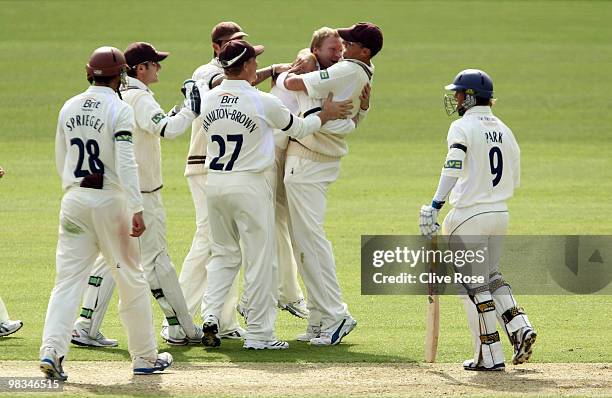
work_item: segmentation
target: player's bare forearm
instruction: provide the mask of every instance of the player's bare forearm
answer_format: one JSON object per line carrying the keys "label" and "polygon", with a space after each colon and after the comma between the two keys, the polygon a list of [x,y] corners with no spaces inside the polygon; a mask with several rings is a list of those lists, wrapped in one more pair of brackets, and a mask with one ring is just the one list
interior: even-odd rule
{"label": "player's bare forearm", "polygon": [[274,64],[264,68],[257,70],[256,74],[256,78],[253,85],[257,85],[263,81],[271,77],[275,77],[279,74],[288,70],[290,66],[289,64]]}
{"label": "player's bare forearm", "polygon": [[292,73],[289,73],[287,77],[284,81],[284,85],[286,89],[293,91],[302,91],[307,93],[307,90],[302,78],[299,76]]}

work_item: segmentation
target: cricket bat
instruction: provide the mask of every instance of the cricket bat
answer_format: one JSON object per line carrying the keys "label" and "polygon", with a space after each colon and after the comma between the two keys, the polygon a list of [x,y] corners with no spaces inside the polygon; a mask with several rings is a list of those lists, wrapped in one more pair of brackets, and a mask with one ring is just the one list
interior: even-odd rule
{"label": "cricket bat", "polygon": [[[439,297],[434,284],[429,283],[428,289],[429,288],[426,326],[425,349],[425,361],[429,363],[435,362],[437,351],[439,335],[440,317]],[[437,237],[433,235],[431,242],[431,248],[436,251],[437,248]],[[435,262],[429,264],[430,272],[435,270]]]}

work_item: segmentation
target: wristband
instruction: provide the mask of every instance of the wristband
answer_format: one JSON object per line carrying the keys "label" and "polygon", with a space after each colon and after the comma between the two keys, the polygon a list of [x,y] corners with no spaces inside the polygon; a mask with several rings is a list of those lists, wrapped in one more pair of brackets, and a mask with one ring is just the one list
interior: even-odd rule
{"label": "wristband", "polygon": [[445,203],[445,201],[438,201],[432,200],[431,208],[432,207],[438,210],[442,209],[442,208]]}

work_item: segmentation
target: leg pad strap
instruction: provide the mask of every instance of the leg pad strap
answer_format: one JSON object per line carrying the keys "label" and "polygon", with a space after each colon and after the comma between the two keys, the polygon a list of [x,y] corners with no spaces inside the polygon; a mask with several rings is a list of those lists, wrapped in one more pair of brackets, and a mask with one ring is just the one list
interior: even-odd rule
{"label": "leg pad strap", "polygon": [[497,331],[491,334],[480,335],[480,340],[482,344],[484,344],[489,345],[500,341],[499,333]]}
{"label": "leg pad strap", "polygon": [[476,305],[478,313],[483,313],[491,311],[495,311],[495,304],[493,300],[489,300],[476,304]]}
{"label": "leg pad strap", "polygon": [[503,320],[507,325],[514,318],[519,315],[525,315],[523,308],[519,307],[514,307],[510,308],[501,315],[501,316]]}

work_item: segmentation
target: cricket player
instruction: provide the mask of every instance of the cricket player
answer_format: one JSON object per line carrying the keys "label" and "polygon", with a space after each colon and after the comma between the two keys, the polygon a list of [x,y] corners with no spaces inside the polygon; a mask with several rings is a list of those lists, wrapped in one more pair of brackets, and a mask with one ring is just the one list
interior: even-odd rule
{"label": "cricket player", "polygon": [[490,110],[493,103],[493,82],[487,73],[476,69],[467,69],[459,73],[451,84],[444,88],[455,93],[445,95],[446,110],[449,115],[457,112],[461,118],[451,124],[447,137],[448,151],[436,192],[430,206],[423,205],[420,212],[420,228],[423,235],[430,236],[438,232],[437,216],[450,192],[450,202],[453,207],[444,220],[442,229],[444,234],[450,237],[451,243],[469,247],[474,244],[473,236],[484,236],[489,257],[484,274],[487,283],[466,286],[467,294],[462,296],[475,346],[475,357],[463,363],[464,369],[478,371],[499,371],[505,368],[503,351],[496,327],[496,316],[506,332],[514,349],[512,363],[516,365],[526,362],[532,354],[532,348],[536,335],[523,309],[519,307],[512,294],[510,286],[502,277],[499,266],[504,236],[507,232],[509,216],[506,203],[520,183],[520,150],[512,131]]}
{"label": "cricket player", "polygon": [[[244,349],[287,349],[288,343],[276,340],[274,332],[278,294],[276,252],[274,229],[273,193],[264,173],[274,162],[274,146],[273,129],[280,129],[290,136],[301,138],[320,129],[323,122],[348,115],[349,101],[333,104],[330,99],[324,103],[322,113],[302,119],[295,116],[273,95],[260,92],[250,85],[256,80],[257,57],[264,49],[260,46],[254,47],[242,40],[233,40],[224,45],[218,58],[224,69],[226,78],[220,85],[205,95],[202,100],[202,124],[207,136],[207,164],[209,171],[206,187],[206,195],[211,233],[212,257],[208,267],[208,283],[204,297],[203,343],[208,346],[219,346],[221,342],[218,335],[219,319],[226,295],[244,260],[245,294],[248,299],[246,312],[247,326]],[[243,245],[244,259],[241,253],[240,240]]]}
{"label": "cricket player", "polygon": [[[0,297],[0,337],[8,336],[18,331],[23,326],[23,322],[20,320],[10,320],[8,312],[4,303]],[[4,170],[0,165],[0,179],[6,174]]]}
{"label": "cricket player", "polygon": [[56,164],[64,192],[61,204],[59,234],[56,259],[56,278],[47,309],[40,352],[40,369],[50,379],[66,380],[67,376],[63,369],[63,361],[68,352],[71,330],[88,275],[97,256],[101,252],[119,289],[119,314],[128,334],[128,347],[132,360],[134,374],[148,374],[164,370],[172,364],[172,356],[166,352],[158,355],[152,322],[152,312],[146,279],[139,263],[137,240],[131,237],[140,237],[145,230],[143,214],[143,200],[140,190],[132,143],[134,116],[132,108],[120,99],[117,91],[125,75],[127,66],[124,54],[114,47],[101,47],[94,51],[87,65],[87,74],[93,83],[85,92],[69,99],[59,113],[56,135]]}
{"label": "cricket player", "polygon": [[[127,84],[121,87],[121,93],[124,101],[131,105],[134,110],[135,126],[133,133],[135,158],[138,165],[140,188],[143,198],[144,214],[147,230],[139,239],[142,265],[152,293],[165,315],[166,327],[161,334],[170,345],[183,345],[201,342],[201,329],[193,323],[178,282],[175,269],[168,254],[166,235],[165,212],[160,191],[163,189],[161,166],[161,138],[172,139],[184,133],[195,118],[197,109],[182,108],[177,114],[169,116],[160,108],[149,86],[159,81],[158,75],[162,62],[170,53],[157,51],[149,42],[135,42],[128,46],[125,55],[129,69],[128,73]],[[80,317],[75,325],[72,340],[74,344],[92,346],[116,346],[116,340],[107,339],[98,331],[113,292],[113,284],[103,258],[99,258],[89,279],[89,285]]]}
{"label": "cricket player", "polygon": [[[20,330],[24,323],[20,320],[11,320],[5,305],[2,299],[0,297],[0,337],[4,337],[12,334]],[[0,179],[4,175],[4,171],[0,166]]]}
{"label": "cricket player", "polygon": [[[331,243],[327,240],[323,226],[325,215],[327,189],[339,176],[341,158],[349,152],[345,138],[352,130],[333,134],[329,131],[320,131],[308,137],[289,140],[284,180],[293,236],[295,258],[299,259],[298,266],[308,293],[308,304],[311,314],[305,338],[309,337],[312,345],[326,346],[339,344],[343,338],[355,328],[357,323],[342,300]],[[368,109],[360,109],[362,90],[370,83],[375,69],[371,59],[382,49],[383,35],[379,27],[371,23],[358,23],[349,28],[337,30],[344,43],[343,59],[327,69],[300,75],[289,74],[284,80],[282,75],[277,84],[294,91],[304,91],[313,102],[300,104],[301,115],[308,115],[318,111],[317,103],[331,91],[335,100],[350,100],[354,106],[350,118],[364,117]],[[320,330],[312,314],[320,314]]]}
{"label": "cricket player", "polygon": [[[207,273],[206,266],[210,260],[211,243],[209,236],[209,224],[205,193],[205,187],[207,176],[207,170],[205,166],[206,154],[206,136],[202,128],[202,121],[198,119],[193,123],[188,157],[185,173],[194,202],[196,217],[196,229],[191,248],[185,259],[179,278],[190,313],[193,317],[201,308],[201,304],[207,281]],[[200,66],[194,72],[192,78],[198,82],[198,88],[202,94],[219,85],[225,77],[224,71],[217,57],[222,46],[230,41],[241,39],[248,36],[237,23],[231,22],[219,22],[212,30],[211,35],[213,58],[209,63]],[[239,325],[236,315],[236,311],[238,299],[238,275],[227,296],[220,318],[220,334],[222,338],[242,339],[245,332]],[[272,65],[258,71],[254,84],[258,84],[274,74],[285,71],[288,67],[284,65]]]}
{"label": "cricket player", "polygon": [[[284,183],[286,152],[289,141],[289,137],[280,130],[275,130],[274,134],[276,147],[275,166],[266,173],[271,173],[271,183],[275,192],[275,220],[280,283],[279,290],[279,305],[295,315],[309,320],[306,332],[297,336],[297,341],[308,342],[320,334],[321,316],[314,308],[313,313],[307,308],[297,281],[297,265],[293,252],[289,228],[289,217],[287,200]],[[306,73],[311,71],[327,69],[342,59],[343,47],[342,42],[337,30],[327,27],[323,27],[314,31],[309,48],[300,52],[290,71],[297,70],[296,74]],[[313,108],[321,105],[322,100],[310,98],[304,91],[289,91],[283,85],[275,84],[269,92],[278,97],[289,110],[296,116]],[[353,120],[349,119],[327,123],[328,133],[333,134],[341,134],[352,131],[359,121],[359,113]],[[360,109],[369,109],[369,83],[362,93]],[[286,72],[278,76],[281,80],[285,78]],[[294,294],[299,291],[299,296]],[[361,114],[365,116],[365,110]]]}

